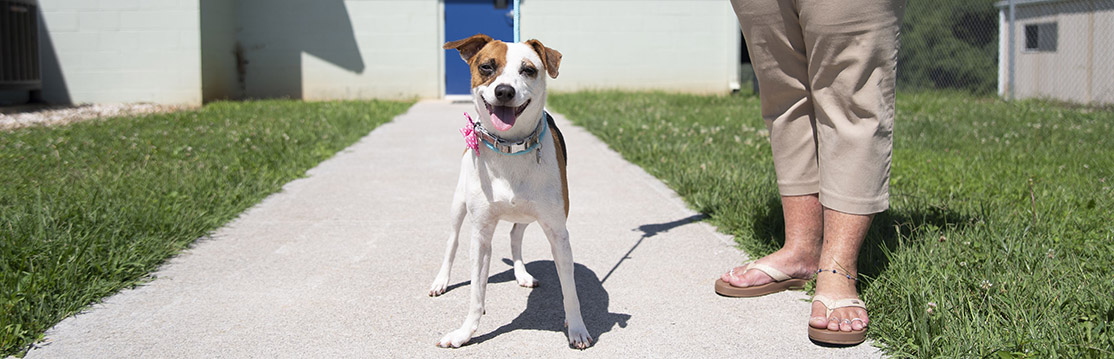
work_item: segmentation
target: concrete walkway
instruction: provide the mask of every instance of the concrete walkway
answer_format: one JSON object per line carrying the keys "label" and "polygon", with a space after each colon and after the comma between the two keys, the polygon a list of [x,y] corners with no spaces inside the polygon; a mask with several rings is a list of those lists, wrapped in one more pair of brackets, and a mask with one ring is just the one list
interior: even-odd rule
{"label": "concrete walkway", "polygon": [[529,358],[536,357],[666,358],[777,357],[880,357],[880,352],[868,343],[853,348],[819,348],[806,338],[809,305],[803,292],[789,292],[752,299],[723,298],[713,292],[713,281],[721,272],[747,258],[725,236],[718,234],[661,182],[626,161],[593,136],[555,115],[568,143],[571,212],[568,224],[576,263],[575,274],[586,324],[598,343],[582,352],[567,348],[559,288],[547,240],[535,224],[527,230],[523,255],[540,288],[519,288],[512,275],[507,222],[496,231],[486,314],[471,344],[455,350],[434,347],[441,335],[458,327],[464,318],[468,294],[469,241],[463,237],[448,293],[438,298],[427,297],[428,288],[440,264],[448,228],[448,211],[464,143],[457,131],[471,105],[427,100],[298,179],[168,263],[147,284],[120,293],[55,326],[27,358],[109,358],[322,357],[386,358],[437,357]]}

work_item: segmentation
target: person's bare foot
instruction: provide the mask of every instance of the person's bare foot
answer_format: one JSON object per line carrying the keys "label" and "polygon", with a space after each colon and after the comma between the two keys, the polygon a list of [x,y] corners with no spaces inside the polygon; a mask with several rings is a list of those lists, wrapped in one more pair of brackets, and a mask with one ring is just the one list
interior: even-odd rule
{"label": "person's bare foot", "polygon": [[[861,330],[867,327],[869,319],[866,309],[855,307],[847,307],[836,309],[827,317],[825,305],[817,301],[812,303],[812,309],[809,324],[813,328],[847,332]],[[848,298],[858,298],[855,279],[848,279],[843,270],[836,269],[837,273],[832,273],[831,269],[825,268],[823,272],[817,274],[815,293],[836,300]]]}
{"label": "person's bare foot", "polygon": [[[755,262],[769,266],[781,271],[792,278],[809,279],[816,274],[819,251],[795,250],[783,248],[760,259]],[[721,279],[735,287],[749,287],[774,282],[774,279],[761,270],[746,270],[744,266],[738,266],[721,275]]]}

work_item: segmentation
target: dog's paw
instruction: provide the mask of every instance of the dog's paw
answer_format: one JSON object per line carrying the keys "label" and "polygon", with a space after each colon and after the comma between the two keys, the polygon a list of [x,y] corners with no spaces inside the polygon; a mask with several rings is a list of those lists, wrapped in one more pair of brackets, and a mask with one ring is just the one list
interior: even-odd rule
{"label": "dog's paw", "polygon": [[581,325],[582,326],[570,327],[568,329],[568,334],[569,344],[571,348],[580,349],[585,349],[591,346],[593,340],[585,327]]}
{"label": "dog's paw", "polygon": [[539,281],[527,272],[524,270],[515,270],[515,277],[517,282],[521,287],[532,288],[539,286]]}
{"label": "dog's paw", "polygon": [[437,278],[431,285],[428,295],[432,297],[438,296],[446,292],[448,285],[448,278]]}
{"label": "dog's paw", "polygon": [[465,329],[461,328],[447,334],[440,340],[437,346],[443,348],[457,348],[466,343],[471,339],[472,332]]}

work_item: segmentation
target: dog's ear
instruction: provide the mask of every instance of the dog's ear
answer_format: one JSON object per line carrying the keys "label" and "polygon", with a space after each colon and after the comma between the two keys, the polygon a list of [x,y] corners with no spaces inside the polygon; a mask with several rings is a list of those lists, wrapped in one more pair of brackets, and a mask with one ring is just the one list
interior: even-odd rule
{"label": "dog's ear", "polygon": [[556,50],[546,47],[539,41],[535,39],[532,39],[525,42],[540,56],[549,76],[556,79],[559,73],[558,69],[562,58],[562,54]]}
{"label": "dog's ear", "polygon": [[457,49],[464,61],[469,62],[485,45],[493,40],[492,38],[484,34],[477,34],[468,38],[454,41],[448,42],[443,45],[443,49]]}

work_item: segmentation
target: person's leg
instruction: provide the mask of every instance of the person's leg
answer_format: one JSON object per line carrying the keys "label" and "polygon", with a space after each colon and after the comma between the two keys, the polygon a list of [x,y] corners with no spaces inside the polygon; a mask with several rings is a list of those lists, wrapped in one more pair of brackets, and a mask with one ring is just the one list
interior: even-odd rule
{"label": "person's leg", "polygon": [[[794,278],[809,278],[815,273],[820,247],[822,223],[822,209],[818,200],[819,184],[813,103],[808,90],[808,71],[805,53],[805,46],[794,0],[732,0],[758,79],[763,117],[770,132],[770,139],[779,189],[782,197],[786,227],[785,245],[781,250],[762,258],[757,262],[775,268]],[[765,284],[774,280],[766,274],[757,270],[744,271],[743,267],[737,267],[720,278],[734,286],[744,287]]]}
{"label": "person's leg", "polygon": [[[817,276],[816,294],[836,300],[857,297],[856,282],[846,276],[858,277],[856,259],[874,214],[887,209],[894,109],[894,92],[899,30],[905,4],[905,0],[859,0],[844,2],[801,0],[801,19],[807,52],[811,94],[815,104],[820,186],[819,200],[824,208],[823,246],[818,267],[824,271]],[[809,323],[811,327],[845,331],[860,330],[870,321],[865,310],[854,306],[837,309],[827,317],[824,305],[815,301]]]}
{"label": "person's leg", "polygon": [[[857,265],[858,254],[872,219],[873,215],[856,215],[825,208],[823,234],[825,238],[819,261],[819,269],[825,271],[817,274],[815,293],[834,299],[857,298],[856,281],[845,276],[858,278]],[[863,329],[869,321],[866,310],[855,307],[848,307],[834,310],[830,317],[826,316],[826,308],[821,302],[814,302],[809,323],[812,327],[846,331]],[[833,274],[832,269],[838,272]]]}
{"label": "person's leg", "polygon": [[[821,258],[821,240],[823,228],[823,209],[816,195],[805,195],[801,196],[781,196],[783,206],[785,225],[785,243],[781,249],[758,260],[758,262],[778,269],[793,278],[809,278],[816,273],[818,262]],[[746,270],[740,265],[724,275],[720,278],[734,286],[747,287],[769,283],[774,280],[762,271],[756,270]]]}

